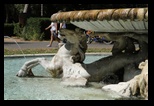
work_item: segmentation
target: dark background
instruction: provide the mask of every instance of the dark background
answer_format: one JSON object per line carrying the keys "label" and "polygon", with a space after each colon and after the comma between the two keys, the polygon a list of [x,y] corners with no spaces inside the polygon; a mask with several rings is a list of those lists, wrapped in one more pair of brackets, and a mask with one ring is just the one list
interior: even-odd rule
{"label": "dark background", "polygon": [[[121,8],[133,8],[148,7],[148,4],[43,4],[43,16],[41,16],[41,4],[29,4],[27,14],[28,17],[49,17],[54,13],[58,12],[60,10],[66,11],[81,10],[100,9],[104,9]],[[15,23],[19,21],[19,14],[22,13],[25,4],[4,4],[4,23],[11,23],[15,22]]]}

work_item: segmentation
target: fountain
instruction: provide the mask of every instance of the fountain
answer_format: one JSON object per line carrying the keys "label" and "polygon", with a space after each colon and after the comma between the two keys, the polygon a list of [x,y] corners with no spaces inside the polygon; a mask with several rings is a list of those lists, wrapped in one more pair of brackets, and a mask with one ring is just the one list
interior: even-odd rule
{"label": "fountain", "polygon": [[14,41],[22,53],[25,59],[26,59],[25,55],[22,50],[18,43],[17,44],[16,40],[8,36],[4,36],[4,38],[8,38]]}
{"label": "fountain", "polygon": [[[33,69],[38,65],[41,65],[49,73],[52,78],[60,78],[61,83],[57,82],[58,86],[64,87],[68,87],[68,89],[77,87],[77,88],[81,87],[80,90],[85,87],[88,87],[91,83],[95,82],[98,84],[105,84],[98,87],[105,92],[114,94],[115,93],[120,97],[128,98],[139,97],[143,99],[148,99],[148,26],[148,8],[133,8],[131,9],[118,9],[96,10],[76,11],[64,12],[56,13],[51,16],[51,21],[62,22],[70,22],[75,25],[83,29],[88,30],[94,30],[98,34],[107,38],[107,40],[111,40],[115,41],[114,45],[112,49],[112,55],[94,61],[90,63],[84,63],[86,56],[85,54],[87,49],[86,37],[81,29],[77,28],[76,30],[62,29],[60,31],[61,39],[67,39],[67,42],[60,47],[58,51],[53,57],[50,61],[45,58],[36,58],[28,61],[24,63],[16,75],[19,77],[22,77],[23,80],[31,74]],[[139,45],[139,50],[135,50],[134,41],[136,41]],[[49,91],[54,87],[51,82],[47,84],[51,84],[51,89],[49,86],[46,90]],[[28,86],[24,81],[23,85]],[[81,94],[86,95],[82,92]],[[39,88],[36,89],[39,91]]]}
{"label": "fountain", "polygon": [[[110,75],[107,77],[103,75],[105,75],[110,73],[111,72],[115,74],[119,70],[120,72],[119,76],[122,76],[123,79],[120,82],[122,81],[123,83],[116,84],[112,86],[112,84],[106,87],[102,87],[102,89],[105,89],[110,91],[114,91],[120,94],[131,97],[131,96],[135,95],[139,95],[146,99],[148,99],[148,80],[147,82],[148,68],[145,73],[141,68],[139,68],[140,64],[144,61],[144,64],[148,64],[148,11],[148,7],[146,8],[127,8],[111,9],[89,10],[70,11],[66,12],[56,13],[51,16],[51,21],[71,23],[80,28],[86,30],[90,30],[94,31],[99,35],[104,37],[109,41],[115,41],[114,45],[112,49],[112,56],[106,57],[105,59],[101,59],[89,65],[82,65],[91,76],[88,81],[99,81],[103,79],[104,82],[103,78],[107,78],[111,76]],[[136,40],[139,45],[139,50],[136,50],[134,44],[134,40],[135,42]],[[93,68],[95,65],[97,68]],[[146,65],[143,66],[146,67]],[[139,76],[136,75],[139,74]],[[141,75],[144,74],[143,76]]]}

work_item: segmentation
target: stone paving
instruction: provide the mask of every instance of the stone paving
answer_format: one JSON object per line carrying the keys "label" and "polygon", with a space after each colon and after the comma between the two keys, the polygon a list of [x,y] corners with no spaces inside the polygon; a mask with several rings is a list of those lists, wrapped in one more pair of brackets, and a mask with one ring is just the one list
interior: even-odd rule
{"label": "stone paving", "polygon": [[[17,38],[13,37],[9,38],[4,38],[4,48],[7,49],[18,49],[20,48],[16,45],[18,44],[21,48],[22,49],[34,49],[45,48],[50,49],[54,48],[58,48],[58,42],[54,41],[52,45],[52,47],[47,47],[48,43],[49,45],[49,40],[47,41],[25,41],[22,39]],[[109,45],[102,43],[97,43],[93,42],[90,44],[88,44],[88,48],[112,48],[113,44]],[[16,41],[17,43],[17,44],[15,43]]]}

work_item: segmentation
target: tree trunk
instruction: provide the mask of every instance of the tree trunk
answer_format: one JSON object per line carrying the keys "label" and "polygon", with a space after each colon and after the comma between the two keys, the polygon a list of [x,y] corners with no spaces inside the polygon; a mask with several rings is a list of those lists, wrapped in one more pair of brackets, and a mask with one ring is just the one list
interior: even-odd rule
{"label": "tree trunk", "polygon": [[27,13],[29,4],[25,4],[24,8],[23,13]]}
{"label": "tree trunk", "polygon": [[6,15],[5,23],[8,23],[9,15],[8,7],[9,6],[5,5],[5,9]]}
{"label": "tree trunk", "polygon": [[41,4],[41,17],[43,17],[43,4]]}
{"label": "tree trunk", "polygon": [[[24,27],[26,25],[27,17],[27,13],[29,4],[25,4],[23,11],[23,13],[20,13],[19,18],[19,25],[20,27]],[[25,28],[24,28],[22,33],[24,33]]]}

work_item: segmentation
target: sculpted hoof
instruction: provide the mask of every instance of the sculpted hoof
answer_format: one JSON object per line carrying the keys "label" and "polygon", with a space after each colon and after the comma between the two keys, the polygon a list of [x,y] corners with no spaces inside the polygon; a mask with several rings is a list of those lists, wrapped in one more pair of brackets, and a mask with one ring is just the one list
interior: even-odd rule
{"label": "sculpted hoof", "polygon": [[19,77],[24,77],[28,76],[31,77],[35,75],[33,74],[31,69],[27,70],[29,71],[19,70],[18,73],[15,75]]}
{"label": "sculpted hoof", "polygon": [[16,75],[16,76],[21,77],[26,77],[27,75],[27,73],[25,71],[21,70],[19,70],[17,74]]}

